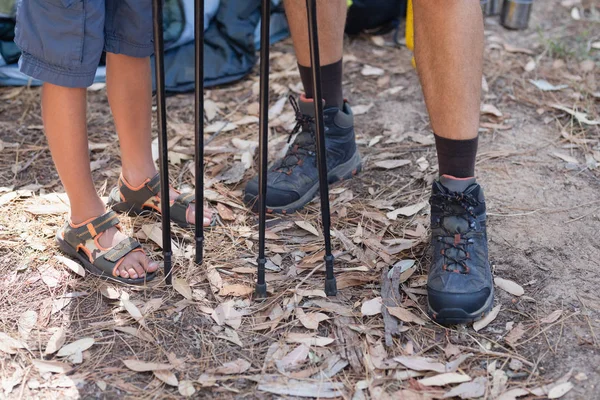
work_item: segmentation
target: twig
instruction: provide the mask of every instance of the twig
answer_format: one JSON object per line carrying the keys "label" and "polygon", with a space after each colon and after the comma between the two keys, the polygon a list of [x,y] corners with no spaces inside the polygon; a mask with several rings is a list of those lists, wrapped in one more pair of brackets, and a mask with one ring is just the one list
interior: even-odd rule
{"label": "twig", "polygon": [[563,321],[572,317],[581,313],[578,311],[566,317],[562,318],[562,319],[551,324],[535,335],[519,343],[515,344],[515,347],[520,346],[532,340],[548,330],[558,323],[562,323]]}

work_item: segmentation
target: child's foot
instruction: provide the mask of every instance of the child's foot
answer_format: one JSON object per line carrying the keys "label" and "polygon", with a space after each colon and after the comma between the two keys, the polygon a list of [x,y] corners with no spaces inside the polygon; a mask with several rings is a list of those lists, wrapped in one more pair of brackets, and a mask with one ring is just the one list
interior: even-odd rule
{"label": "child's foot", "polygon": [[[140,184],[135,186],[131,184],[122,176],[119,179],[118,186],[110,193],[108,204],[113,210],[130,215],[138,215],[144,212],[151,211],[161,214],[160,183],[160,179],[158,173],[152,178],[146,179]],[[193,226],[195,222],[195,197],[194,193],[188,193],[182,194],[171,188],[170,193],[170,202],[171,220],[180,226],[186,228]],[[205,209],[203,217],[203,226],[209,226],[213,225],[215,216],[213,212]]]}
{"label": "child's foot", "polygon": [[[150,260],[148,256],[143,252],[131,252],[125,256],[115,272],[123,278],[135,279],[142,278],[148,273],[152,273],[158,270],[159,265],[157,262]],[[129,237],[114,227],[107,230],[97,238],[98,242],[103,248],[112,248]]]}

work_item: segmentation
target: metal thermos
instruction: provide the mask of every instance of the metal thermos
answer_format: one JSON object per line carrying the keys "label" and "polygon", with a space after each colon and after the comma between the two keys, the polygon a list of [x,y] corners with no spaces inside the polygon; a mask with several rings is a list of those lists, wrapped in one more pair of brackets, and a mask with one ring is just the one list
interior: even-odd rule
{"label": "metal thermos", "polygon": [[532,8],[533,0],[504,0],[503,6],[501,12],[500,19],[501,23],[505,28],[518,30],[527,29]]}
{"label": "metal thermos", "polygon": [[487,0],[487,4],[485,10],[484,10],[486,15],[491,16],[500,14],[502,7],[502,0]]}

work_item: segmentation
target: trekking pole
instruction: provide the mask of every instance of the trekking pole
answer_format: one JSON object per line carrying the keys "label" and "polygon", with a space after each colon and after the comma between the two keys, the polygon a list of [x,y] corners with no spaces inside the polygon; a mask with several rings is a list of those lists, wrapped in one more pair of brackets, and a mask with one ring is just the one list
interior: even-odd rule
{"label": "trekking pole", "polygon": [[195,12],[195,193],[196,203],[195,226],[195,260],[197,264],[201,264],[203,260],[204,231],[203,227],[204,207],[204,123],[204,99],[203,95],[204,89],[203,41],[204,35],[204,0],[195,0],[194,8]]}
{"label": "trekking pole", "polygon": [[325,254],[324,259],[326,267],[326,271],[325,292],[327,296],[335,296],[337,293],[337,286],[334,274],[334,257],[332,254],[330,232],[330,211],[325,137],[324,135],[323,106],[321,84],[321,77],[317,20],[316,0],[306,0],[308,23],[309,42],[315,111],[315,120],[317,152],[317,164],[318,170],[322,220],[324,240],[325,244]]}
{"label": "trekking pole", "polygon": [[162,230],[162,241],[164,264],[164,272],[167,284],[171,285],[171,259],[172,255],[171,242],[169,177],[168,170],[167,124],[166,119],[165,87],[164,76],[164,52],[163,29],[163,7],[162,0],[153,0],[152,4],[154,32],[154,44],[156,87],[157,112],[159,155],[159,168],[161,188],[160,194],[161,198]]}
{"label": "trekking pole", "polygon": [[267,261],[265,254],[265,235],[266,213],[267,172],[268,164],[268,117],[269,95],[269,52],[270,40],[269,36],[270,20],[270,0],[262,0],[261,9],[260,65],[260,90],[259,99],[260,103],[259,130],[259,173],[258,177],[259,183],[258,203],[259,219],[259,243],[257,263],[258,265],[258,273],[255,291],[255,297],[259,299],[267,297],[267,288],[265,280],[265,266]]}

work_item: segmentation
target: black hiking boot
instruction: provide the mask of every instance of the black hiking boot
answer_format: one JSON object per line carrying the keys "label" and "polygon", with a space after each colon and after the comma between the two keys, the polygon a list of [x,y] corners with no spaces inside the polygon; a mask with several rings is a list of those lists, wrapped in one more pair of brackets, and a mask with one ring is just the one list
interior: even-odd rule
{"label": "black hiking boot", "polygon": [[[268,170],[266,205],[267,211],[286,214],[295,212],[303,207],[317,195],[319,188],[318,171],[316,161],[316,143],[314,117],[314,105],[312,100],[301,97],[299,104],[290,95],[290,101],[296,113],[297,124],[290,134],[289,141],[296,133],[300,132],[282,159],[275,162],[272,168]],[[334,182],[350,178],[361,170],[361,161],[355,141],[352,112],[347,102],[342,110],[333,107],[324,109],[324,122],[327,154],[328,180],[330,184]],[[258,192],[258,176],[254,176],[247,184],[245,190],[244,201],[249,207],[256,208]]]}
{"label": "black hiking boot", "polygon": [[467,323],[479,319],[490,310],[493,304],[493,287],[491,271],[488,256],[488,249],[486,229],[486,210],[483,189],[476,183],[475,178],[459,179],[444,175],[434,182],[430,201],[433,257],[429,272],[427,289],[429,313],[434,320],[443,325],[447,325]]}

